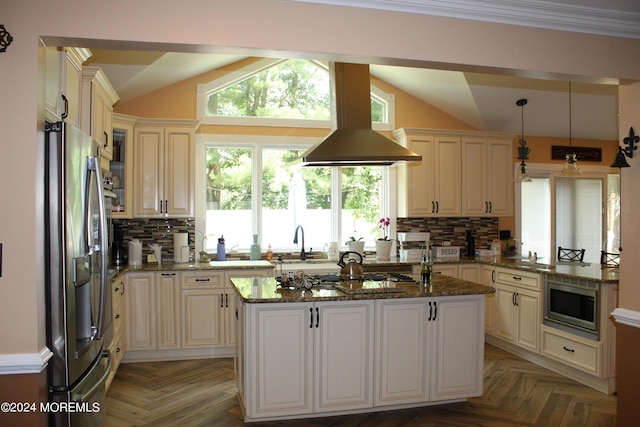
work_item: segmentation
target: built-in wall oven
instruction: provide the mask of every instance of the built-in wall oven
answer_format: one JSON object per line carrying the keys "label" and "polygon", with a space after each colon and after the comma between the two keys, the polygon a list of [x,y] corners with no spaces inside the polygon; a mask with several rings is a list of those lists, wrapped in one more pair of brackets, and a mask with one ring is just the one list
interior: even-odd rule
{"label": "built-in wall oven", "polygon": [[598,282],[564,276],[545,275],[544,324],[589,338],[598,340],[599,335],[598,312],[598,294],[599,286]]}

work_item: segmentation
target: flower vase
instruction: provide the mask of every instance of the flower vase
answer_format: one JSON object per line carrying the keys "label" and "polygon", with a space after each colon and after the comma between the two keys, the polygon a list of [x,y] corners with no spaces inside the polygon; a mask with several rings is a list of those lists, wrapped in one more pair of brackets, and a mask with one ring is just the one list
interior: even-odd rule
{"label": "flower vase", "polygon": [[376,256],[377,260],[389,260],[390,258],[392,246],[393,241],[389,240],[376,240]]}
{"label": "flower vase", "polygon": [[[348,250],[351,252],[356,252],[362,256],[364,256],[364,246],[365,242],[363,241],[349,241],[348,244]],[[352,259],[357,261],[358,262],[360,261],[360,257],[350,254],[348,258],[348,259]]]}

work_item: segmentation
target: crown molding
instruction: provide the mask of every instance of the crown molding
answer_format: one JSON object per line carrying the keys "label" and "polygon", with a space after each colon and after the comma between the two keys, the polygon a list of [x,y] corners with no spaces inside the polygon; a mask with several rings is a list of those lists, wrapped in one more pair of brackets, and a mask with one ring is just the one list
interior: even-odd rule
{"label": "crown molding", "polygon": [[355,7],[421,14],[533,27],[636,39],[640,39],[640,12],[633,12],[582,6],[539,0],[432,0],[287,0],[294,2],[316,3],[330,5]]}

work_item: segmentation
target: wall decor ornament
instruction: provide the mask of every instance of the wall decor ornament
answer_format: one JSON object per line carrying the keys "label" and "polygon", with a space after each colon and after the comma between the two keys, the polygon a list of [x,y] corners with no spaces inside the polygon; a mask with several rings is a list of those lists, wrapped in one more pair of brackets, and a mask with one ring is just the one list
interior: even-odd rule
{"label": "wall decor ornament", "polygon": [[6,30],[4,25],[0,24],[0,52],[5,52],[8,46],[12,43],[13,39],[13,38],[10,33]]}

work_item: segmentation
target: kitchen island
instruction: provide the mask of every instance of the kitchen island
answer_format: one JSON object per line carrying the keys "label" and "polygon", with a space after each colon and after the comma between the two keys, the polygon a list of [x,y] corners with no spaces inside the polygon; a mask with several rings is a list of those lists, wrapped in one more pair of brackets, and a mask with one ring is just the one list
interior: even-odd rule
{"label": "kitchen island", "polygon": [[342,290],[332,286],[313,287],[310,291],[281,289],[273,278],[231,278],[231,284],[235,288],[237,313],[235,364],[238,380],[239,398],[247,422],[338,415],[398,409],[463,401],[467,398],[481,395],[483,387],[485,295],[494,292],[494,288],[445,276],[437,276],[430,287],[422,287],[415,283],[394,283],[372,285],[371,289],[355,284],[343,284]]}

